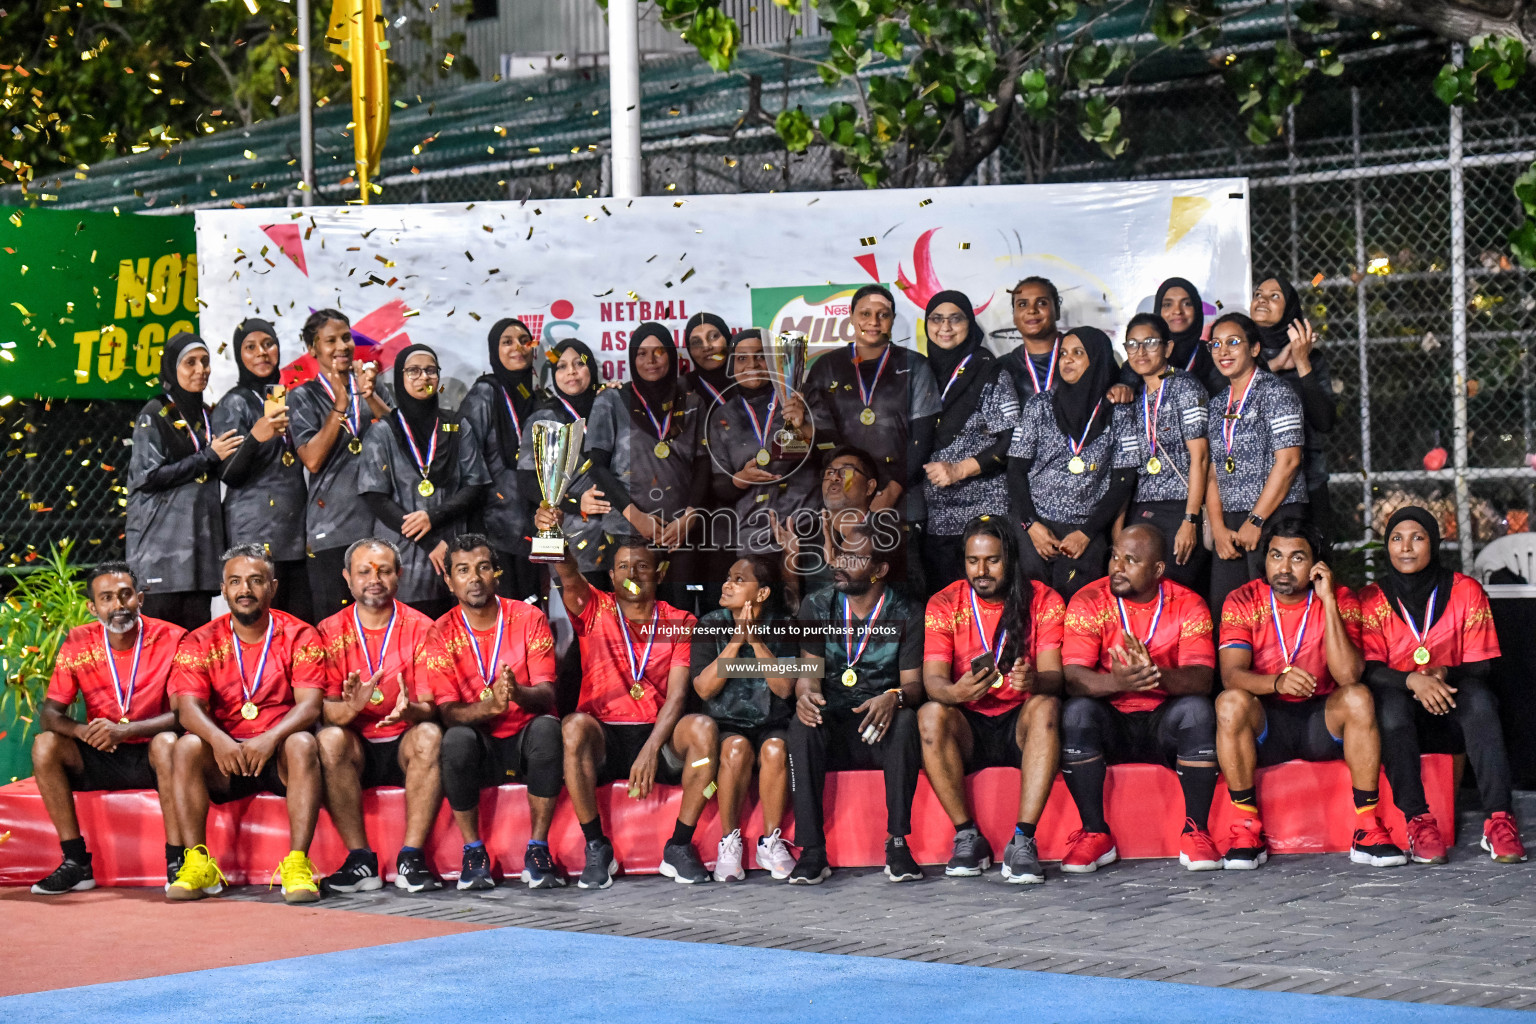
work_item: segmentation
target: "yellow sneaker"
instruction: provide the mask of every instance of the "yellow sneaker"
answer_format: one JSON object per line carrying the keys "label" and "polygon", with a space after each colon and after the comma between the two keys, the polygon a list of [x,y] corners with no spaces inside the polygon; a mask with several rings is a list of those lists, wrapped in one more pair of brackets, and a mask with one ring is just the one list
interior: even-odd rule
{"label": "yellow sneaker", "polygon": [[314,867],[305,852],[294,850],[287,855],[273,874],[281,880],[283,899],[289,903],[310,903],[320,900],[320,892],[314,876]]}
{"label": "yellow sneaker", "polygon": [[216,862],[204,844],[186,849],[184,859],[175,879],[166,888],[167,899],[174,901],[190,901],[222,893],[226,880]]}

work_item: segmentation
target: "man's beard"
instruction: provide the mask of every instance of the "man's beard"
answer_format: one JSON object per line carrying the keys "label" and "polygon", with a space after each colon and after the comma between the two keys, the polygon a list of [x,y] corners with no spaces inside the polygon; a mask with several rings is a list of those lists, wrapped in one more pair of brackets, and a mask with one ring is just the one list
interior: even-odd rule
{"label": "man's beard", "polygon": [[135,612],[115,612],[110,614],[104,622],[105,627],[109,633],[120,635],[130,633],[139,626],[139,615]]}
{"label": "man's beard", "polygon": [[394,602],[394,594],[377,595],[365,594],[355,598],[358,604],[371,610],[376,610],[388,607]]}
{"label": "man's beard", "polygon": [[489,606],[496,598],[495,588],[487,588],[478,599],[472,597],[467,593],[459,598],[460,603],[469,609],[480,609]]}
{"label": "man's beard", "polygon": [[1275,592],[1284,596],[1290,596],[1301,593],[1306,589],[1294,575],[1288,574],[1283,574],[1277,576],[1271,583],[1271,587]]}
{"label": "man's beard", "polygon": [[839,592],[852,596],[859,596],[868,592],[873,585],[873,581],[860,577],[849,576],[843,577],[834,574],[833,581],[833,588]]}
{"label": "man's beard", "polygon": [[253,612],[242,612],[236,609],[231,608],[231,615],[238,623],[244,626],[252,626],[259,622],[262,617],[266,614],[267,609],[258,605],[257,609]]}

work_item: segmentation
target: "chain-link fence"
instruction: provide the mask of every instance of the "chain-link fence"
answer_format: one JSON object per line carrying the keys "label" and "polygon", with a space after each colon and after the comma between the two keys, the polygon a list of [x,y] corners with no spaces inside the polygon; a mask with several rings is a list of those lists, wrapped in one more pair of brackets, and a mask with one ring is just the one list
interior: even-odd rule
{"label": "chain-link fence", "polygon": [[[1361,52],[1337,79],[1313,79],[1282,140],[1254,148],[1231,90],[1218,76],[1127,88],[1116,94],[1132,139],[1126,154],[1111,161],[1067,124],[1037,124],[1021,117],[1004,145],[976,174],[977,184],[1225,176],[1248,176],[1255,275],[1282,272],[1299,288],[1328,358],[1342,417],[1328,444],[1337,535],[1350,555],[1349,577],[1364,576],[1389,512],[1410,499],[1434,507],[1453,546],[1465,541],[1467,522],[1478,547],[1506,532],[1525,532],[1536,503],[1536,475],[1526,461],[1533,448],[1530,338],[1536,333],[1536,278],[1510,261],[1505,238],[1521,216],[1512,181],[1536,156],[1536,87],[1526,85],[1453,112],[1433,97],[1428,84],[1450,53],[1445,44],[1426,40]],[[0,424],[9,439],[5,488],[16,496],[0,512],[0,556],[10,565],[24,564],[29,552],[63,536],[88,537],[104,553],[121,553],[121,502],[130,406],[96,402],[0,408]],[[644,143],[647,194],[781,191],[857,187],[824,147],[789,155],[765,124],[722,135],[688,135]],[[386,184],[390,201],[459,202],[608,193],[603,126],[594,123],[592,139],[561,154],[492,165],[440,168]]]}

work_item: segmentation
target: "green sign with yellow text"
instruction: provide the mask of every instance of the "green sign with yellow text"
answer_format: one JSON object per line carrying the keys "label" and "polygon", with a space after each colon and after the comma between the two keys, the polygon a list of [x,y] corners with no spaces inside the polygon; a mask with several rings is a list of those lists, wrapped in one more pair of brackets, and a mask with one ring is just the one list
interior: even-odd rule
{"label": "green sign with yellow text", "polygon": [[194,218],[189,215],[157,216],[0,207],[0,398],[147,398],[161,391],[157,381],[164,342],[177,332],[198,330],[198,294]]}

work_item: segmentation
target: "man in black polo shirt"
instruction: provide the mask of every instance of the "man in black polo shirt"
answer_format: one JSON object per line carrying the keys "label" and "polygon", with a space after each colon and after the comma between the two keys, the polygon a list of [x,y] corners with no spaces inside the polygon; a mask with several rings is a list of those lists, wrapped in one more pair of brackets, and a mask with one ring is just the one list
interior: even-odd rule
{"label": "man in black polo shirt", "polygon": [[824,676],[800,678],[796,688],[796,715],[789,728],[788,745],[797,842],[804,851],[789,878],[790,884],[818,884],[831,874],[826,855],[822,799],[826,772],[832,770],[881,768],[885,777],[888,834],[885,873],[891,881],[907,881],[923,877],[906,843],[921,757],[920,740],[914,708],[922,698],[923,618],[920,610],[886,583],[891,564],[898,559],[899,534],[864,522],[834,527],[833,586],[810,595],[801,606],[802,656],[824,658]]}

